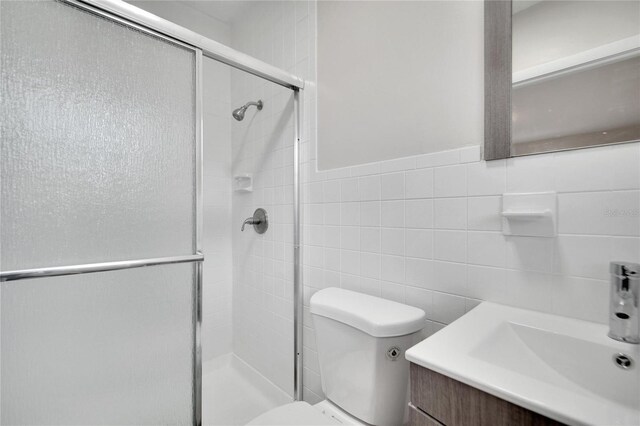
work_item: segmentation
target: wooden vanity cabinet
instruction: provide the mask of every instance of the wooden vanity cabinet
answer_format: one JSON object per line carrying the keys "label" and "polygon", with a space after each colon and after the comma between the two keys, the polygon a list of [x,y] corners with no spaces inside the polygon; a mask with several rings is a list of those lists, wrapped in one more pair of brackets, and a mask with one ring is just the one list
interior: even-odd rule
{"label": "wooden vanity cabinet", "polygon": [[441,374],[415,364],[411,363],[410,368],[410,405],[409,426],[416,426],[527,426],[555,426],[563,424],[547,417],[501,399]]}

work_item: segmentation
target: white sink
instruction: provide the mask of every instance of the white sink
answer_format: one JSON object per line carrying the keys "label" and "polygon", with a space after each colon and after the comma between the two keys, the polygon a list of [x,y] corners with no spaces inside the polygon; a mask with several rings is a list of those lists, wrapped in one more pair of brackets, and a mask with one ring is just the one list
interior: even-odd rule
{"label": "white sink", "polygon": [[[640,346],[615,341],[607,337],[608,326],[485,302],[442,330],[407,351],[406,358],[410,361],[443,374],[496,396],[565,423],[575,425],[640,425],[640,356]],[[613,359],[619,354],[624,354],[635,362],[629,369],[621,369]]]}

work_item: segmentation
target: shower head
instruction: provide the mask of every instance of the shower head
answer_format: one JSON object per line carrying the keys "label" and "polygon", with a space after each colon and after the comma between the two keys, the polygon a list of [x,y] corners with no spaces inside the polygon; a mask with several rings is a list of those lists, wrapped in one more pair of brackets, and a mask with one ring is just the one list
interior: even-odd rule
{"label": "shower head", "polygon": [[244,118],[245,113],[249,106],[255,105],[259,111],[263,108],[263,103],[260,99],[256,102],[249,102],[247,103],[243,106],[234,110],[232,113],[233,118],[237,120],[238,121],[242,121]]}
{"label": "shower head", "polygon": [[241,121],[243,120],[246,109],[247,108],[242,107],[241,108],[235,109],[232,113],[233,118],[237,120],[237,121]]}

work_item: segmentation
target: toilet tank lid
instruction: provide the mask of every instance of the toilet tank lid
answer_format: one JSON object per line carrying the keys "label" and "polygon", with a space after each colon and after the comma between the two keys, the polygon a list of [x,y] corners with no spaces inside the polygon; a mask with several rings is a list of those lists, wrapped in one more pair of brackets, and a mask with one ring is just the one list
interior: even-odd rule
{"label": "toilet tank lid", "polygon": [[360,293],[338,288],[326,288],[315,293],[310,300],[310,314],[326,317],[344,323],[360,330],[374,337],[389,337],[406,335],[420,330],[424,327],[425,315],[423,310],[400,303]]}

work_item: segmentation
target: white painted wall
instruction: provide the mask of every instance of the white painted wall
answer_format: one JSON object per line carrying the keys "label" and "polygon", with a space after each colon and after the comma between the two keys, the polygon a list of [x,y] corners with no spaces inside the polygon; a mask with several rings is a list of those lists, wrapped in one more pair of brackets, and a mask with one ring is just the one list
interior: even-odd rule
{"label": "white painted wall", "polygon": [[230,28],[229,23],[221,21],[213,16],[205,14],[189,5],[188,2],[173,0],[127,0],[128,3],[145,10],[155,15],[182,26],[221,43],[228,45],[230,40]]}
{"label": "white painted wall", "polygon": [[318,167],[323,170],[480,144],[483,131],[483,2],[471,1],[320,1],[318,6],[318,137],[322,142],[318,147]]}

